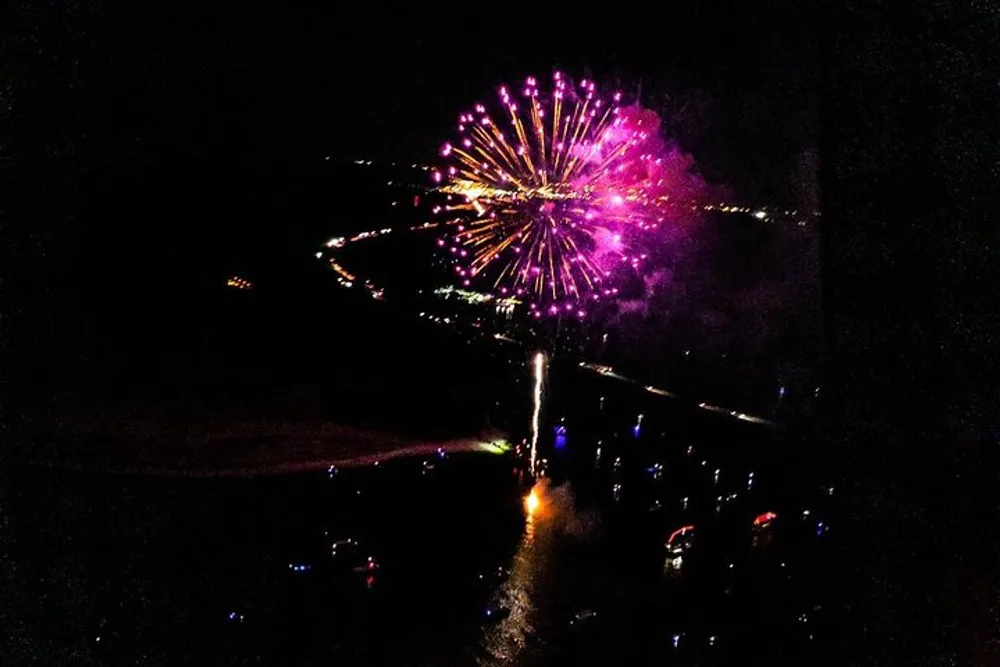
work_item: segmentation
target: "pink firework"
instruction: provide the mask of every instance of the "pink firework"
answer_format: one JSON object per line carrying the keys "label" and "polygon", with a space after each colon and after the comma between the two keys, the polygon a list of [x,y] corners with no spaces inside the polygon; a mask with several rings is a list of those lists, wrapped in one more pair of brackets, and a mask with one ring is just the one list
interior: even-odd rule
{"label": "pink firework", "polygon": [[493,113],[484,103],[459,116],[459,140],[442,146],[441,155],[452,162],[446,170],[433,172],[436,182],[447,172],[446,192],[460,195],[464,202],[447,210],[468,213],[458,231],[448,239],[447,246],[462,249],[455,261],[461,261],[463,285],[476,281],[490,291],[519,295],[545,307],[536,312],[584,312],[572,304],[610,292],[602,286],[613,269],[623,264],[635,268],[637,230],[645,230],[657,194],[655,161],[659,154],[658,122],[638,107],[619,107],[620,93],[606,100],[598,95],[595,83],[586,80],[576,84],[556,72],[551,90],[543,93],[532,76],[521,87],[499,87],[499,104]]}

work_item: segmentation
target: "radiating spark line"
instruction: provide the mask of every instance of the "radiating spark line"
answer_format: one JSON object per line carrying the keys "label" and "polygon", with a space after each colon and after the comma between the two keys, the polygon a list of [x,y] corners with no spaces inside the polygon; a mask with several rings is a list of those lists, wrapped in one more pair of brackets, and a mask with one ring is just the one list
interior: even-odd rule
{"label": "radiating spark line", "polygon": [[[473,250],[466,269],[457,273],[464,278],[486,276],[495,288],[513,291],[538,301],[569,302],[585,297],[584,290],[593,290],[610,267],[619,265],[622,252],[616,245],[602,247],[611,227],[616,239],[622,238],[620,226],[631,224],[631,219],[621,211],[605,210],[611,198],[606,190],[623,160],[638,150],[640,132],[620,124],[618,99],[607,104],[595,93],[594,83],[583,82],[577,87],[558,74],[551,94],[541,94],[533,77],[527,78],[518,98],[515,90],[500,87],[501,112],[491,115],[484,104],[475,104],[474,111],[460,114],[460,141],[444,145],[441,154],[458,162],[444,191],[462,196],[478,213],[463,232],[452,236],[448,247],[465,246]],[[510,124],[505,131],[497,121]],[[466,256],[451,249],[452,255]]]}

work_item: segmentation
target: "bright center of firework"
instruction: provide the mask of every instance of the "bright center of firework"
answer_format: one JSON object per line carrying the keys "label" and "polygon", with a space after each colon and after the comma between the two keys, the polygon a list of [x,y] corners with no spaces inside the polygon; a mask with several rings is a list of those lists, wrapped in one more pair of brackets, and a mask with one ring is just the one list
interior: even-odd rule
{"label": "bright center of firework", "polygon": [[[443,191],[463,196],[463,203],[448,208],[458,231],[443,241],[456,262],[456,274],[465,285],[475,280],[487,290],[538,301],[572,303],[588,295],[599,296],[602,282],[623,251],[601,243],[631,221],[621,175],[627,161],[638,161],[648,134],[628,122],[617,105],[618,95],[609,103],[598,96],[593,82],[584,81],[577,85],[558,75],[549,94],[540,93],[536,80],[530,76],[521,89],[499,88],[500,105],[492,111],[481,103],[459,116],[460,141],[444,145],[440,155],[455,162],[447,170],[451,180]],[[437,181],[443,172],[433,172]]]}

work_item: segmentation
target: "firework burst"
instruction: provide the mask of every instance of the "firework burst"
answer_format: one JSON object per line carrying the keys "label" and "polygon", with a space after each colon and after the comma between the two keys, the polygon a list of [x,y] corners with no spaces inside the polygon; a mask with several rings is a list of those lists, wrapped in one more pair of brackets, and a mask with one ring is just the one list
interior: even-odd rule
{"label": "firework burst", "polygon": [[461,203],[446,208],[456,231],[438,242],[456,257],[456,275],[465,286],[475,281],[486,290],[531,301],[536,312],[582,311],[579,304],[618,292],[606,285],[614,269],[622,265],[635,268],[644,254],[633,251],[636,232],[656,226],[649,209],[656,160],[649,144],[656,139],[648,118],[636,107],[620,107],[620,92],[606,99],[598,95],[594,82],[584,80],[575,85],[556,71],[550,92],[541,93],[534,77],[527,78],[519,92],[500,87],[498,113],[492,114],[483,103],[459,116],[459,141],[442,146],[441,155],[450,161],[446,169],[432,173],[445,192],[459,196]]}

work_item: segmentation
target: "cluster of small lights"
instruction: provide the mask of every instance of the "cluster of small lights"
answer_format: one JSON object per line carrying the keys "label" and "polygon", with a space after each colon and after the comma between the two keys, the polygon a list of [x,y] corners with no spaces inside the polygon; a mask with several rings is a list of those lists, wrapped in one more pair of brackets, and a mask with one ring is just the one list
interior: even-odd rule
{"label": "cluster of small lights", "polygon": [[[357,159],[352,161],[354,165],[363,166],[371,166],[376,165],[387,166],[393,168],[397,168],[407,166],[393,161],[387,162],[382,162],[369,159]],[[431,170],[431,167],[414,163],[409,165],[410,168],[426,171]],[[325,159],[329,161],[331,156],[327,156]]]}
{"label": "cluster of small lights", "polygon": [[[750,214],[760,220],[772,220],[795,218],[802,216],[819,217],[819,212],[801,213],[797,210],[778,209],[765,207],[754,207],[722,202],[718,204],[699,204],[665,196],[656,198],[656,202],[663,204],[676,204],[689,207],[693,210],[713,211]],[[516,192],[509,188],[494,188],[462,181],[440,185],[437,189],[442,192],[461,195],[476,200],[515,196]],[[634,192],[614,196],[612,203],[636,202],[642,197]],[[434,167],[412,163],[411,168],[426,171],[433,171]],[[355,160],[353,164],[370,166],[375,163],[371,160]],[[549,197],[556,199],[569,199],[570,195],[549,193]],[[639,227],[646,226],[651,229],[656,228],[655,224],[646,225],[640,221]],[[422,227],[437,226],[437,223],[427,223]],[[651,155],[642,155],[640,159],[649,159]],[[388,166],[396,167],[398,163],[392,162]],[[800,220],[799,224],[804,225],[806,220]],[[443,180],[435,177],[436,182]],[[450,155],[450,151],[442,150],[446,153]],[[661,217],[658,221],[663,222]]]}
{"label": "cluster of small lights", "polygon": [[[734,505],[739,497],[754,506],[754,512],[740,521],[747,521],[752,532],[754,548],[769,549],[770,541],[766,536],[773,531],[777,521],[787,521],[787,516],[779,517],[779,513],[757,505],[764,498],[756,492],[756,476],[754,470],[746,471],[746,494],[733,492],[716,496],[715,515],[720,514],[726,505]],[[695,546],[700,528],[694,523],[685,522],[668,533],[664,542],[664,573],[672,577],[680,577],[690,553]],[[823,521],[816,519],[813,511],[802,507],[797,514],[800,521],[810,530],[817,540],[823,540],[828,533],[830,527]],[[723,470],[712,465],[707,458],[697,462],[701,468],[712,472],[712,483],[719,493]],[[666,466],[655,461],[644,470],[656,482],[662,482]],[[624,484],[621,477],[615,476],[610,486],[611,498],[617,502],[622,498]],[[805,611],[797,611],[795,618],[799,623],[806,624],[812,622],[811,611],[819,611],[820,605]],[[730,585],[726,590],[727,594],[731,593],[732,583],[738,563],[730,561],[725,564]],[[686,512],[692,510],[694,498],[685,496],[678,499],[681,511]],[[682,631],[671,635],[675,648],[687,637]],[[651,512],[664,509],[664,503],[657,497],[649,508]],[[712,634],[706,637],[709,646],[716,646],[720,639],[720,635]],[[731,483],[743,476],[727,470],[726,479]],[[619,472],[622,465],[622,458],[617,456],[614,460],[614,472]],[[689,445],[686,450],[686,458],[691,459],[695,453],[694,445]],[[597,464],[600,464],[602,440],[597,440]],[[782,560],[777,563],[784,571],[792,564]],[[608,369],[608,366],[590,365],[594,369]],[[831,492],[831,488],[822,489],[828,496]],[[638,415],[637,422],[642,423],[642,415]]]}
{"label": "cluster of small lights", "polygon": [[449,317],[444,317],[425,312],[420,312],[418,315],[419,317],[427,319],[435,323],[440,324],[449,325],[453,323],[453,320]]}
{"label": "cluster of small lights", "polygon": [[325,245],[328,248],[333,248],[337,249],[342,248],[347,244],[386,235],[392,232],[392,228],[384,228],[377,230],[365,231],[357,234],[351,237],[335,237],[328,240]]}
{"label": "cluster of small lights", "polygon": [[252,289],[253,286],[251,282],[238,276],[234,276],[227,279],[227,286],[237,289],[243,290],[247,290]]}
{"label": "cluster of small lights", "polygon": [[444,298],[457,298],[471,304],[477,304],[494,301],[503,306],[515,306],[521,302],[516,299],[508,297],[498,297],[492,294],[478,292],[447,286],[433,290],[435,295]]}
{"label": "cluster of small lights", "polygon": [[332,258],[328,260],[330,266],[337,274],[337,280],[340,285],[346,288],[352,288],[359,284],[374,298],[381,300],[384,296],[384,290],[381,288],[366,280],[360,283],[357,282],[357,277],[346,269]]}
{"label": "cluster of small lights", "polygon": [[[356,242],[380,237],[391,233],[393,228],[384,228],[380,229],[362,232],[350,237],[335,237],[328,240],[324,246],[331,249],[339,249]],[[351,288],[357,284],[357,276],[346,269],[331,256],[328,260],[330,266],[338,275],[338,283],[344,287]],[[384,289],[375,285],[369,281],[365,280],[360,285],[375,299],[380,300],[384,298]],[[318,252],[315,257],[322,258],[322,252]]]}
{"label": "cluster of small lights", "polygon": [[[805,215],[796,210],[782,210],[766,207],[754,207],[729,203],[707,204],[700,204],[693,202],[675,199],[665,196],[657,199],[659,203],[691,208],[689,209],[694,211],[748,214],[761,221],[776,222],[798,219],[798,225],[803,227],[807,224],[806,220],[800,218]],[[810,217],[818,217],[820,213],[814,212]]]}

